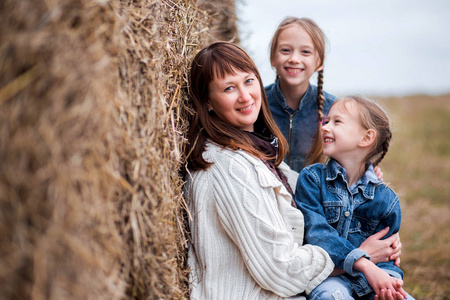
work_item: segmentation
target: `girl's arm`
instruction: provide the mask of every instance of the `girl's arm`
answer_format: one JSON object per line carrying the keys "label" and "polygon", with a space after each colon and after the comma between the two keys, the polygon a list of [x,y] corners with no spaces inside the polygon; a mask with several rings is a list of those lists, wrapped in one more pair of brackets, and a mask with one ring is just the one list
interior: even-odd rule
{"label": "girl's arm", "polygon": [[[400,267],[400,258],[402,246],[398,232],[387,239],[382,241],[381,239],[390,231],[388,227],[369,237],[366,241],[361,244],[360,248],[371,256],[371,259],[374,263],[385,262],[392,260],[397,267]],[[376,166],[374,169],[374,171],[379,180],[383,181],[383,173],[380,167]]]}
{"label": "girl's arm", "polygon": [[387,273],[381,269],[377,267],[374,263],[365,258],[361,258],[354,263],[354,268],[357,270],[362,272],[365,276],[370,285],[378,296],[382,290],[388,290],[397,292],[401,294],[404,298],[408,297],[402,287],[403,282],[399,279],[392,277]]}
{"label": "girl's arm", "polygon": [[[400,258],[402,246],[398,232],[386,239],[382,240],[382,239],[389,231],[389,227],[386,228],[372,235],[368,238],[361,244],[359,248],[365,252],[370,256],[371,260],[375,265],[381,262],[386,262],[394,260],[397,267],[400,267]],[[345,271],[336,267],[330,276],[335,276],[340,275],[345,273]],[[379,300],[389,300],[388,296],[383,294],[382,298]]]}
{"label": "girl's arm", "polygon": [[[351,275],[356,275],[353,266],[354,261],[368,255],[363,251],[356,247],[349,241],[345,238],[340,236],[337,230],[328,223],[324,208],[322,201],[322,175],[323,170],[321,165],[314,165],[302,170],[298,179],[295,195],[295,200],[297,207],[303,212],[305,223],[305,242],[309,244],[317,245],[326,250],[337,267],[344,270]],[[333,205],[339,205],[339,201],[331,199],[327,199],[331,204],[333,209]],[[336,215],[332,216],[337,222],[340,217],[337,211]]]}

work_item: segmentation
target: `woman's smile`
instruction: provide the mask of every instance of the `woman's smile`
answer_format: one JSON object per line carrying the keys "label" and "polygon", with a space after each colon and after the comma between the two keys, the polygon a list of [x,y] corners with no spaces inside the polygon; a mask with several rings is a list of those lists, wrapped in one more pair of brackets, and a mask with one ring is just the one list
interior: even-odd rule
{"label": "woman's smile", "polygon": [[219,118],[233,126],[246,131],[253,131],[255,123],[258,117],[261,108],[262,96],[261,86],[255,74],[234,69],[232,74],[227,74],[222,78],[215,78],[209,85],[209,102],[210,108]]}

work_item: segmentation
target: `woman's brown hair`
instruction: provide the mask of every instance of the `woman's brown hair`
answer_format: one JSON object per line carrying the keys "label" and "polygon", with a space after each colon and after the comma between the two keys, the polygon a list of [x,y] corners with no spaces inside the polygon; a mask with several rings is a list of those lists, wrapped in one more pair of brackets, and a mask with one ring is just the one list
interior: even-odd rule
{"label": "woman's brown hair", "polygon": [[[318,25],[312,20],[308,18],[287,17],[278,26],[272,38],[270,45],[270,58],[271,64],[275,59],[275,55],[278,44],[278,38],[281,32],[287,28],[295,24],[302,27],[310,36],[313,42],[315,50],[317,51],[320,61],[317,69],[323,66],[325,58],[325,42],[326,38],[325,35]],[[324,101],[323,90],[323,68],[318,71],[318,79],[317,86],[318,90],[317,94],[318,118],[318,126],[312,146],[305,158],[305,163],[308,165],[317,162],[324,162],[323,147],[321,139],[321,130],[323,119],[323,105]]]}
{"label": "woman's brown hair", "polygon": [[245,72],[254,73],[260,85],[261,93],[261,109],[255,124],[255,129],[266,127],[278,140],[278,152],[274,162],[277,167],[282,161],[287,151],[287,142],[273,120],[269,107],[260,75],[254,63],[248,54],[238,45],[228,42],[216,42],[200,50],[192,61],[189,79],[189,96],[195,111],[192,118],[188,135],[188,143],[185,153],[189,170],[206,170],[212,163],[204,161],[203,154],[207,140],[211,141],[220,145],[234,150],[241,149],[261,159],[271,159],[256,148],[246,133],[222,120],[212,111],[208,111],[209,91],[209,83],[218,78],[222,78],[229,74],[235,75],[235,70]]}

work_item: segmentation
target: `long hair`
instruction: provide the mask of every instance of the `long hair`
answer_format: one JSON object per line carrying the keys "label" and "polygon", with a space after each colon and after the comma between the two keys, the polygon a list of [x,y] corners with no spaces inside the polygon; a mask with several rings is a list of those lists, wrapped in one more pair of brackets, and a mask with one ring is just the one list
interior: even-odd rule
{"label": "long hair", "polygon": [[360,96],[346,96],[335,101],[332,106],[339,104],[342,104],[344,109],[346,109],[346,105],[353,102],[356,106],[358,120],[363,128],[366,130],[371,129],[375,130],[376,134],[374,143],[371,147],[371,150],[365,158],[366,169],[371,161],[375,167],[379,164],[385,156],[388,151],[392,135],[389,118],[383,107],[373,101]]}
{"label": "long hair", "polygon": [[[276,50],[278,46],[278,38],[282,31],[295,24],[300,26],[308,33],[312,40],[315,49],[319,57],[319,64],[317,68],[324,66],[325,54],[325,44],[326,39],[325,35],[318,25],[312,20],[308,18],[287,17],[278,26],[272,38],[270,45],[270,60],[272,63],[275,59]],[[317,96],[317,128],[312,146],[308,154],[306,155],[305,160],[306,164],[311,164],[317,162],[324,162],[324,157],[322,153],[323,149],[321,138],[321,130],[323,119],[323,105],[324,101],[323,90],[323,67],[322,70],[318,71],[318,80],[317,85],[318,89]]]}
{"label": "long hair", "polygon": [[277,167],[282,161],[287,151],[287,142],[273,120],[269,107],[260,75],[254,63],[248,54],[238,45],[228,42],[216,42],[200,50],[192,61],[189,79],[189,96],[195,111],[192,117],[188,138],[189,144],[185,152],[190,170],[205,170],[212,164],[204,160],[203,153],[206,149],[205,145],[208,139],[224,147],[235,150],[241,149],[261,159],[272,159],[257,149],[249,137],[241,130],[220,119],[213,111],[208,111],[209,84],[217,78],[223,78],[228,74],[234,75],[236,70],[254,73],[260,85],[261,93],[261,109],[255,124],[255,128],[268,128],[270,132],[278,138],[278,152],[274,162]]}

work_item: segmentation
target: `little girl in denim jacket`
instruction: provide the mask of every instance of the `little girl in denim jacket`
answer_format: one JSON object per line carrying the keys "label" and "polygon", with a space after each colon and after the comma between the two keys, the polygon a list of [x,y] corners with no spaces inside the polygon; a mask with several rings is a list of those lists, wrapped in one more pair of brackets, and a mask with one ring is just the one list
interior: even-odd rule
{"label": "little girl in denim jacket", "polygon": [[358,248],[365,239],[389,225],[390,230],[385,238],[399,231],[401,220],[401,213],[399,200],[395,192],[377,178],[373,168],[381,162],[387,152],[392,135],[387,115],[379,105],[365,98],[352,96],[339,99],[332,105],[322,130],[323,154],[330,158],[326,165],[317,163],[303,169],[298,179],[295,195],[295,203],[304,215],[306,243],[320,246],[328,252],[336,266],[334,273],[308,295],[309,299],[414,299],[402,289],[403,272],[392,261],[376,264],[370,261],[370,257],[362,250]]}

